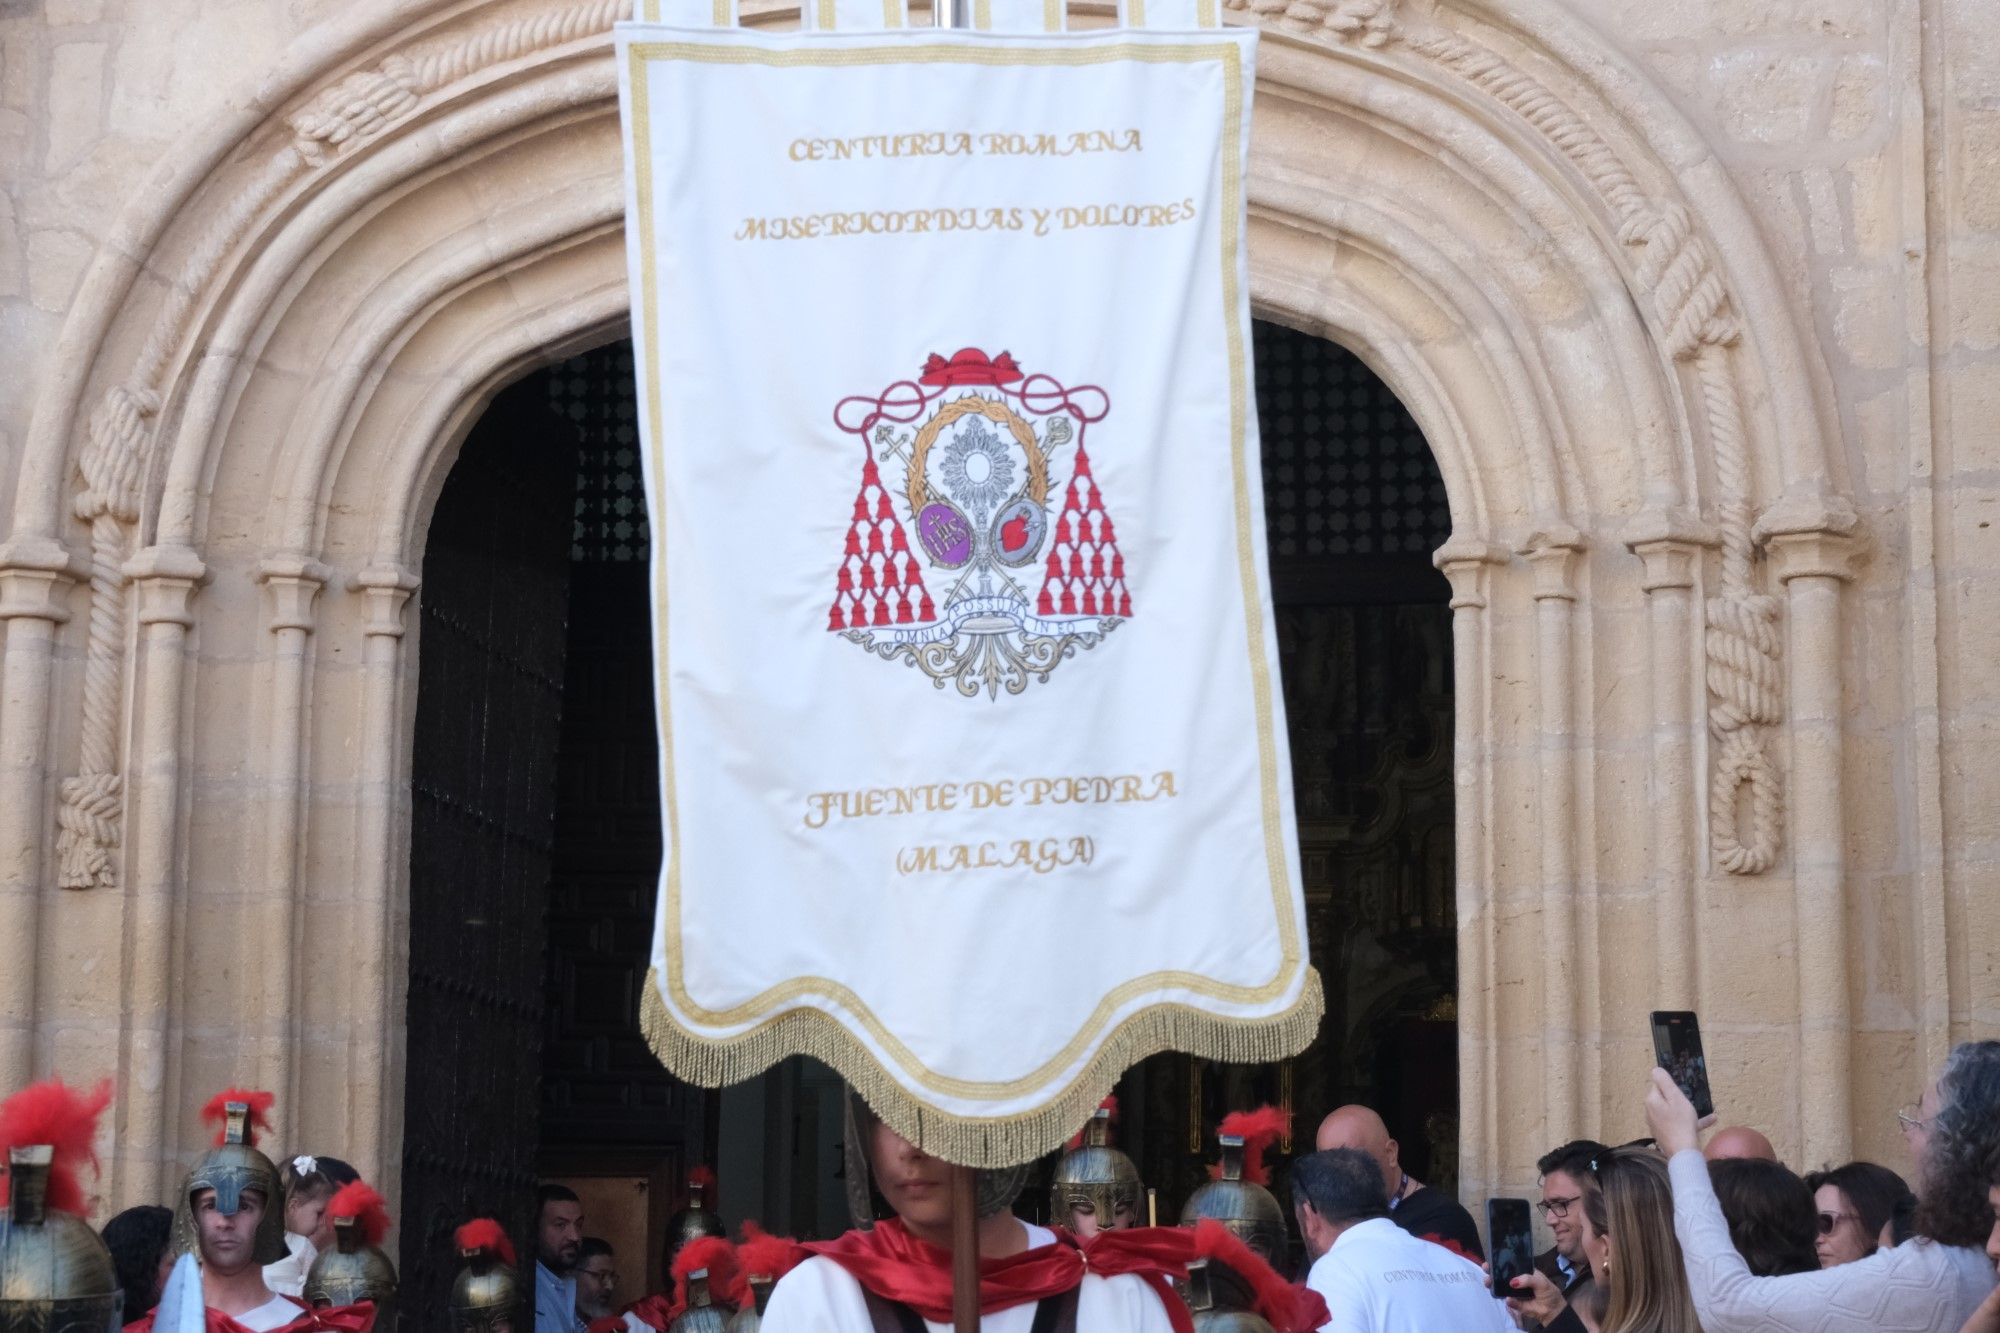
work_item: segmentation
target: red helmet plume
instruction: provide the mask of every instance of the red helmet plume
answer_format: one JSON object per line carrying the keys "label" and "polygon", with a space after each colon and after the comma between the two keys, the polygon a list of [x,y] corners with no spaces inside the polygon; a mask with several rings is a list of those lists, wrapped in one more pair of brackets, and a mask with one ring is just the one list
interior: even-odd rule
{"label": "red helmet plume", "polygon": [[[1268,1105],[1252,1111],[1233,1112],[1223,1118],[1218,1127],[1218,1134],[1242,1137],[1244,1141],[1243,1180],[1254,1184],[1269,1185],[1269,1171],[1263,1156],[1271,1144],[1289,1131],[1291,1113],[1282,1107]],[[1219,1176],[1219,1168],[1211,1168],[1211,1175]]]}
{"label": "red helmet plume", "polygon": [[[0,1105],[0,1152],[19,1147],[46,1145],[53,1149],[45,1200],[50,1208],[78,1215],[85,1213],[86,1205],[80,1181],[80,1168],[87,1163],[95,1173],[99,1164],[93,1146],[98,1118],[112,1097],[112,1085],[107,1079],[86,1095],[54,1079],[26,1087]],[[0,1178],[0,1205],[9,1201],[8,1182]]]}
{"label": "red helmet plume", "polygon": [[686,1309],[688,1297],[688,1275],[706,1269],[709,1291],[716,1301],[733,1309],[747,1303],[748,1295],[735,1247],[722,1237],[699,1237],[685,1245],[675,1257],[672,1268],[676,1308]]}
{"label": "red helmet plume", "polygon": [[1204,1218],[1195,1228],[1194,1243],[1196,1255],[1229,1268],[1252,1287],[1254,1308],[1279,1333],[1310,1333],[1326,1324],[1330,1318],[1323,1296],[1309,1288],[1290,1284],[1261,1257],[1219,1221]]}
{"label": "red helmet plume", "polygon": [[274,1093],[230,1088],[215,1095],[203,1108],[201,1114],[203,1120],[216,1126],[215,1145],[220,1146],[224,1142],[226,1131],[227,1103],[245,1103],[249,1108],[246,1136],[249,1146],[255,1146],[258,1134],[270,1130],[269,1115],[275,1103]]}
{"label": "red helmet plume", "polygon": [[454,1238],[456,1246],[461,1253],[484,1251],[495,1257],[505,1266],[514,1267],[518,1261],[514,1246],[499,1222],[490,1218],[479,1218],[465,1223],[456,1230]]}
{"label": "red helmet plume", "polygon": [[384,1198],[364,1181],[356,1180],[339,1189],[328,1204],[327,1215],[334,1220],[353,1218],[364,1244],[373,1247],[381,1245],[391,1225]]}
{"label": "red helmet plume", "polygon": [[699,1189],[703,1194],[705,1203],[712,1205],[716,1202],[719,1194],[716,1172],[708,1165],[697,1165],[688,1170],[686,1184],[690,1195]]}
{"label": "red helmet plume", "polygon": [[743,1238],[736,1251],[739,1268],[745,1279],[763,1278],[775,1281],[781,1278],[804,1257],[794,1238],[769,1235],[755,1221],[745,1221],[743,1228]]}

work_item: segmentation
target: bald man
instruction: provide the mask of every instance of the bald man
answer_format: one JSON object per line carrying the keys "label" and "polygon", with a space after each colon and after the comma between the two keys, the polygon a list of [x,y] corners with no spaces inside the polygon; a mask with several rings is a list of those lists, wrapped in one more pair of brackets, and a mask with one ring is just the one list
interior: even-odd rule
{"label": "bald man", "polygon": [[1316,1135],[1316,1149],[1355,1148],[1367,1153],[1376,1163],[1382,1175],[1391,1220],[1411,1235],[1441,1243],[1450,1242],[1476,1261],[1483,1261],[1484,1254],[1476,1224],[1470,1214],[1453,1199],[1411,1178],[1401,1167],[1399,1147],[1378,1113],[1362,1105],[1345,1105],[1325,1116]]}
{"label": "bald man", "polygon": [[1742,1126],[1730,1126],[1717,1131],[1703,1149],[1703,1157],[1710,1162],[1727,1159],[1740,1159],[1779,1162],[1778,1157],[1773,1146],[1765,1135],[1753,1128]]}

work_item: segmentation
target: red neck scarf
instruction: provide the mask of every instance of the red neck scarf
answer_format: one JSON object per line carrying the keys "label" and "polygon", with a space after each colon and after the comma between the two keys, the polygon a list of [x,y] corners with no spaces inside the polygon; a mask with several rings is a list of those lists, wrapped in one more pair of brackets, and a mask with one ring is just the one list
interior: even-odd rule
{"label": "red neck scarf", "polygon": [[[373,1304],[365,1301],[354,1305],[315,1310],[306,1308],[297,1298],[286,1296],[287,1300],[301,1307],[301,1315],[293,1322],[285,1326],[281,1333],[371,1333],[374,1327],[375,1310]],[[250,1333],[246,1327],[221,1311],[209,1307],[204,1310],[206,1333]],[[124,1326],[124,1333],[151,1333],[155,1312],[149,1312],[137,1320]]]}
{"label": "red neck scarf", "polygon": [[[1057,1296],[1078,1288],[1087,1272],[1106,1278],[1131,1273],[1142,1278],[1159,1295],[1177,1333],[1192,1333],[1192,1320],[1169,1283],[1193,1255],[1188,1233],[1173,1228],[1103,1232],[1085,1247],[1066,1231],[1056,1231],[1056,1243],[1031,1248],[1013,1256],[981,1260],[979,1300],[982,1316]],[[883,1299],[907,1306],[928,1321],[949,1323],[952,1317],[951,1253],[913,1237],[898,1219],[889,1219],[866,1231],[852,1230],[834,1241],[809,1243],[801,1249],[837,1263],[867,1291]]]}

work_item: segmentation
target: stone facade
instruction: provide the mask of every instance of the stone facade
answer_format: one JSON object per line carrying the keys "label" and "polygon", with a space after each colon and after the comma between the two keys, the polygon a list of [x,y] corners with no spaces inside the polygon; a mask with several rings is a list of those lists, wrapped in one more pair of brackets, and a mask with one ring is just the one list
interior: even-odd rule
{"label": "stone facade", "polygon": [[[1230,19],[1263,26],[1252,196],[1252,282],[1259,312],[1357,350],[1408,404],[1442,462],[1455,531],[1436,559],[1454,587],[1463,1192],[1526,1191],[1540,1150],[1577,1133],[1639,1134],[1649,1008],[1698,1007],[1728,1117],[1766,1126],[1788,1161],[1904,1160],[1892,1115],[1955,1040],[2000,1034],[2000,749],[2000,112],[2000,23],[1973,0],[1231,0]],[[400,1107],[415,580],[430,508],[468,423],[510,377],[621,330],[626,306],[618,120],[607,29],[627,0],[55,1],[0,10],[0,617],[0,1086],[51,1072],[120,1082],[105,1206],[156,1198],[198,1136],[192,1111],[210,1088],[241,1077],[278,1090],[282,1141],[337,1144],[394,1192]]]}

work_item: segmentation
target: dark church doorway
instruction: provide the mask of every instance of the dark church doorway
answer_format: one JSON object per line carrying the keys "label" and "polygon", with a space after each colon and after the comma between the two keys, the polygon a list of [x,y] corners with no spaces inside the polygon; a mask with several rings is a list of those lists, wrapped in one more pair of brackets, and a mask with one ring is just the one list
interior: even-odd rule
{"label": "dark church doorway", "polygon": [[[613,1241],[629,1298],[657,1287],[663,1229],[695,1164],[719,1167],[723,1212],[801,1236],[829,1235],[846,1225],[837,1079],[811,1061],[791,1060],[750,1084],[713,1094],[667,1076],[638,1031],[660,847],[647,595],[648,531],[640,477],[629,343],[619,342],[547,367],[501,393],[470,435],[437,503],[423,567],[412,807],[409,1043],[404,1132],[403,1265],[409,1326],[434,1328],[451,1274],[449,1229],[478,1211],[502,1217],[524,1240],[535,1180],[559,1177],[584,1194],[588,1228]],[[1214,1123],[1226,1110],[1277,1100],[1293,1108],[1303,1147],[1320,1113],[1356,1100],[1384,1111],[1413,1175],[1450,1191],[1456,1185],[1457,1106],[1448,587],[1428,559],[1449,533],[1441,476],[1411,417],[1360,360],[1327,341],[1261,322],[1254,335],[1268,528],[1313,955],[1326,983],[1327,1017],[1312,1049],[1277,1066],[1213,1068],[1177,1055],[1148,1059],[1122,1081],[1123,1140],[1158,1193],[1166,1220],[1203,1176]]]}

